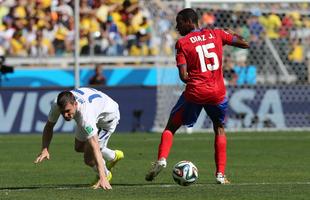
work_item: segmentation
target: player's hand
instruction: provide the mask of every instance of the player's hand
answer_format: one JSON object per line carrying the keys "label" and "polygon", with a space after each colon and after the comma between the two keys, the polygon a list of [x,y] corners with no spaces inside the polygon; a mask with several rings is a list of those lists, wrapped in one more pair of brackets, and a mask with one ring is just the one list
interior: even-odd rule
{"label": "player's hand", "polygon": [[34,162],[36,164],[41,162],[47,159],[48,161],[50,158],[50,157],[49,153],[47,149],[43,149],[42,151],[38,156]]}
{"label": "player's hand", "polygon": [[100,178],[96,184],[91,187],[94,189],[96,189],[101,188],[105,190],[111,190],[112,188],[110,184],[107,180],[106,178]]}
{"label": "player's hand", "polygon": [[228,33],[233,34],[231,35],[236,35],[236,33],[232,30],[228,28],[224,28],[223,30]]}

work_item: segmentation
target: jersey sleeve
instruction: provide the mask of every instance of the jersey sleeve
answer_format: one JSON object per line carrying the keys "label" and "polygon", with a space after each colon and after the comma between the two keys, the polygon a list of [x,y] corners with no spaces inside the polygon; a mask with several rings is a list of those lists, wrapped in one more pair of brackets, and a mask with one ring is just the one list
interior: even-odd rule
{"label": "jersey sleeve", "polygon": [[56,100],[54,100],[51,105],[51,107],[50,111],[48,115],[48,121],[51,122],[56,123],[60,115],[59,107],[58,106],[56,102]]}
{"label": "jersey sleeve", "polygon": [[234,35],[230,33],[225,31],[222,29],[218,29],[216,30],[221,37],[222,39],[223,44],[226,44],[231,45],[233,41],[234,36],[232,36]]}
{"label": "jersey sleeve", "polygon": [[180,41],[177,41],[175,46],[176,54],[176,64],[177,66],[185,64],[187,64],[186,61],[186,59],[184,53],[182,49],[182,47],[180,43]]}

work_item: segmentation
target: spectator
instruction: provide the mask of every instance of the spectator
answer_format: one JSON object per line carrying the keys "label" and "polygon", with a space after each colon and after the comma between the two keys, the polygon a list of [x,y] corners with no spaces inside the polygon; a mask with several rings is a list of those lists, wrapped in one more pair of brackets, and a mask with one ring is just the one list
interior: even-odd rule
{"label": "spectator", "polygon": [[106,23],[102,23],[100,26],[100,30],[98,35],[95,35],[94,40],[94,51],[95,55],[107,55],[107,53],[109,46],[109,39],[108,34],[109,36],[107,29]]}
{"label": "spectator", "polygon": [[103,75],[102,70],[102,68],[100,64],[97,64],[95,67],[95,73],[89,80],[89,85],[94,85],[92,86],[96,85],[98,86],[102,85],[106,85],[106,79]]}
{"label": "spectator", "polygon": [[117,25],[114,22],[112,16],[108,16],[108,19],[106,25],[108,34],[109,46],[107,51],[107,55],[110,56],[124,55],[123,54],[123,43],[121,35],[119,32]]}
{"label": "spectator", "polygon": [[14,32],[13,36],[10,42],[10,48],[9,50],[11,55],[16,56],[25,56],[27,55],[27,51],[26,40],[22,35],[22,33],[21,31],[17,31],[15,32]]}
{"label": "spectator", "polygon": [[13,24],[13,19],[11,17],[7,16],[3,18],[3,24],[5,28],[5,29],[0,31],[0,44],[4,49],[5,53],[10,47],[10,42],[12,38],[15,31],[15,28]]}
{"label": "spectator", "polygon": [[251,15],[247,21],[250,33],[249,44],[250,44],[249,53],[247,59],[248,63],[252,64],[260,69],[263,69],[264,64],[264,60],[260,59],[262,52],[264,48],[264,43],[265,31],[263,25],[259,22],[259,18],[262,14],[260,10],[259,9],[255,9],[251,11]]}
{"label": "spectator", "polygon": [[264,31],[264,29],[263,25],[259,22],[259,18],[261,15],[261,14],[260,10],[254,10],[253,9],[252,14],[249,18],[247,22],[249,28],[250,34],[251,34],[254,41],[260,40],[263,37],[261,37]]}
{"label": "spectator", "polygon": [[265,17],[261,16],[259,19],[259,20],[263,25],[266,31],[267,37],[273,40],[274,39],[278,39],[279,37],[279,31],[281,27],[281,20],[280,18],[275,11],[276,9],[277,8],[272,8],[272,12],[267,16]]}
{"label": "spectator", "polygon": [[41,30],[38,30],[36,33],[36,37],[32,42],[30,48],[30,52],[31,56],[42,56],[40,57],[54,56],[55,54],[55,50],[51,42],[51,41],[44,37],[43,38],[43,34]]}
{"label": "spectator", "polygon": [[72,7],[71,7],[67,4],[63,1],[65,0],[58,0],[58,5],[55,10],[62,13],[65,13],[70,16],[73,16],[73,11]]}
{"label": "spectator", "polygon": [[230,54],[229,54],[224,57],[223,69],[224,68],[223,72],[225,85],[236,85],[238,77],[238,76],[234,68],[234,61],[231,56]]}
{"label": "spectator", "polygon": [[305,83],[307,80],[307,71],[306,66],[304,60],[305,60],[304,49],[302,42],[300,38],[294,38],[292,42],[291,50],[288,56],[288,59],[292,68],[296,74],[297,76],[297,82],[300,83]]}
{"label": "spectator", "polygon": [[1,27],[3,24],[3,20],[5,16],[9,13],[9,8],[7,6],[3,5],[3,1],[0,1],[0,23]]}
{"label": "spectator", "polygon": [[23,19],[25,19],[27,15],[26,8],[27,2],[24,0],[17,0],[15,5],[12,9],[12,13],[14,18]]}
{"label": "spectator", "polygon": [[252,85],[256,84],[256,67],[252,65],[248,65],[246,64],[247,58],[245,54],[240,51],[238,55],[235,55],[238,57],[237,64],[234,68],[235,71],[237,75],[237,85]]}
{"label": "spectator", "polygon": [[67,47],[66,42],[66,38],[68,34],[69,31],[65,26],[61,25],[56,25],[57,27],[55,33],[55,37],[53,43],[53,44],[55,48],[56,52],[55,51],[56,56],[63,56],[66,51]]}
{"label": "spectator", "polygon": [[138,29],[136,34],[137,42],[137,47],[141,49],[141,54],[144,55],[148,55],[149,53],[150,46],[151,32],[151,28],[149,23],[146,17],[143,17],[142,23],[140,25]]}

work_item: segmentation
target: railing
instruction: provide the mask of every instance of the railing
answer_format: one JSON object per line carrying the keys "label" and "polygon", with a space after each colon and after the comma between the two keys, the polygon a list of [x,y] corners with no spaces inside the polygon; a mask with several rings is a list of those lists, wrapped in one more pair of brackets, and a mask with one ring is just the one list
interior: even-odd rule
{"label": "railing", "polygon": [[[86,56],[79,58],[79,63],[81,66],[86,65],[90,65],[102,63],[102,64],[106,64],[118,66],[123,65],[145,65],[151,64],[152,65],[156,64],[157,66],[162,65],[175,65],[175,57],[157,56],[127,56],[129,57],[123,56]],[[10,66],[19,67],[34,67],[38,66],[43,67],[41,66],[52,67],[66,67],[74,65],[75,61],[73,57],[52,57],[48,58],[44,57],[25,57],[21,58],[13,57],[7,57],[5,64]]]}

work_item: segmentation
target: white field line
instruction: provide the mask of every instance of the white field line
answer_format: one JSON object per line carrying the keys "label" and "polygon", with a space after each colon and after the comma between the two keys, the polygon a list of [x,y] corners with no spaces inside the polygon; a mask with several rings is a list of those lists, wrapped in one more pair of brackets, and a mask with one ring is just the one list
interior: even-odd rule
{"label": "white field line", "polygon": [[[67,190],[74,190],[87,189],[91,189],[91,187],[85,186],[77,186],[79,187],[73,186],[53,186],[47,187],[49,186],[45,186],[39,187],[41,186],[35,186],[37,187],[29,188],[22,188],[0,189],[0,193],[3,192],[24,191],[28,191],[42,189],[46,189]],[[258,183],[234,183],[227,185],[223,186],[225,187],[234,186],[252,186],[271,185],[279,185],[277,186],[286,185],[310,185],[310,182],[260,182]],[[117,188],[132,188],[134,187],[139,188],[137,187],[144,188],[166,188],[183,187],[176,184],[146,184],[144,185],[140,184],[134,185],[136,184],[128,185],[113,185],[112,183],[112,187]],[[198,183],[190,186],[188,187],[208,187],[208,185],[215,185],[217,184],[205,183],[207,184]]]}
{"label": "white field line", "polygon": [[[227,138],[227,140],[233,140],[237,141],[239,140],[244,141],[242,140],[259,141],[266,141],[270,140],[274,141],[293,140],[297,141],[302,140],[302,141],[306,140],[310,140],[310,133],[309,136],[301,136],[303,137],[295,136],[263,136],[259,137],[255,136],[232,136],[232,137],[228,135]],[[184,141],[200,141],[202,140],[209,141],[214,139],[211,137],[205,137],[201,136],[197,137],[184,137],[176,135],[174,136],[175,140]],[[146,138],[145,141],[158,141],[161,139],[155,138]]]}

